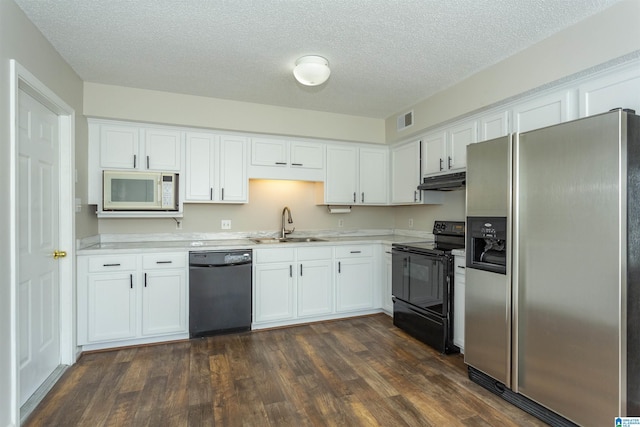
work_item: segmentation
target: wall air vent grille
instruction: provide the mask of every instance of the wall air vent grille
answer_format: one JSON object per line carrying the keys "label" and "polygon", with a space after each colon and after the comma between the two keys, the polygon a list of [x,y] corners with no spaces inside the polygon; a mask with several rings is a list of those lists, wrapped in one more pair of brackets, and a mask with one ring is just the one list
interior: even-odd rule
{"label": "wall air vent grille", "polygon": [[397,131],[400,131],[412,126],[413,124],[413,111],[410,111],[397,117]]}

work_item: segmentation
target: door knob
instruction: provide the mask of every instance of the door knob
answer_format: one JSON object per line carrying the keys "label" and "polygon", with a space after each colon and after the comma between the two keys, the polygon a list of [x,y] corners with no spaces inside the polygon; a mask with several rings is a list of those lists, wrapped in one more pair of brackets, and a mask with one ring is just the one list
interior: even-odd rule
{"label": "door knob", "polygon": [[63,258],[67,256],[67,252],[65,251],[54,250],[53,257],[54,259]]}

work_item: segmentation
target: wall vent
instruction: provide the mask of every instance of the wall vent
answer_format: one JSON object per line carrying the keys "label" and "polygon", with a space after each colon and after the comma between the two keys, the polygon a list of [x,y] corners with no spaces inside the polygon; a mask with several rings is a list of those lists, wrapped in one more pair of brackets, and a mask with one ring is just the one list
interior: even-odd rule
{"label": "wall vent", "polygon": [[400,131],[412,126],[413,124],[413,110],[408,112],[397,117],[397,131]]}

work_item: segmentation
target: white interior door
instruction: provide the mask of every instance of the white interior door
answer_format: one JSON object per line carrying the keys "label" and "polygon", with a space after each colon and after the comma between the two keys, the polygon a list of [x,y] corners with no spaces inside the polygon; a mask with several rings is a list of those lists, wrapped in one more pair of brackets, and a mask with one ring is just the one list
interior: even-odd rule
{"label": "white interior door", "polygon": [[18,207],[17,230],[19,251],[18,260],[18,331],[19,399],[20,407],[38,389],[60,363],[60,312],[59,265],[53,254],[58,249],[59,201],[59,133],[58,116],[20,89],[18,103]]}

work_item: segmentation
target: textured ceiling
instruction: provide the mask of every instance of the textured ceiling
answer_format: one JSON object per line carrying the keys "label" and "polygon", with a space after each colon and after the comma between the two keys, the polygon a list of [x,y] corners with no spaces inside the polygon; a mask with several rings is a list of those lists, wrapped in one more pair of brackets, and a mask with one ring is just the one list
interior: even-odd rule
{"label": "textured ceiling", "polygon": [[[573,24],[610,6],[617,0],[183,0],[14,0],[78,74],[85,81],[377,118],[386,118],[447,87]],[[305,54],[321,55],[329,60],[333,74],[325,85],[311,88],[298,84],[291,75],[295,60]]]}

